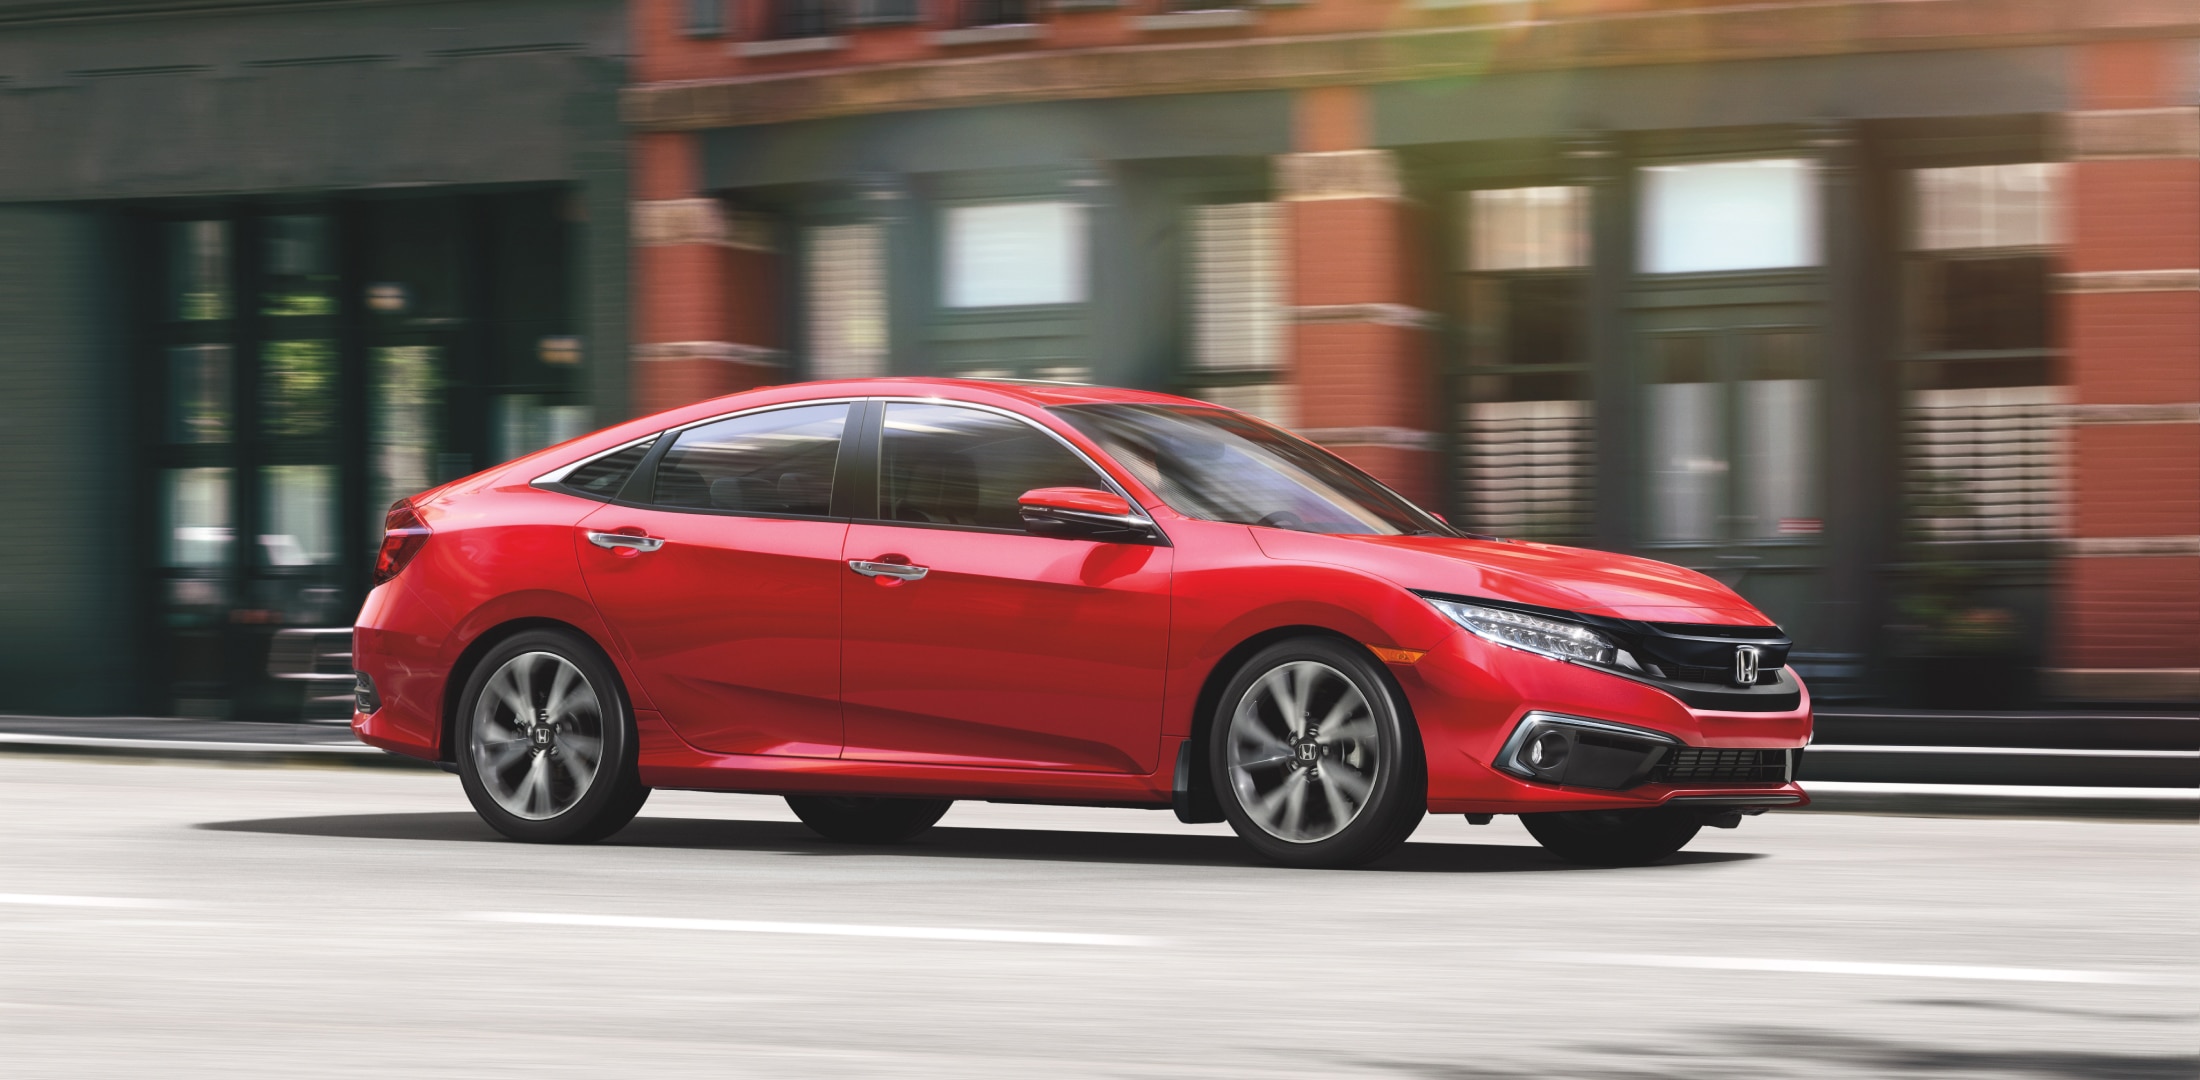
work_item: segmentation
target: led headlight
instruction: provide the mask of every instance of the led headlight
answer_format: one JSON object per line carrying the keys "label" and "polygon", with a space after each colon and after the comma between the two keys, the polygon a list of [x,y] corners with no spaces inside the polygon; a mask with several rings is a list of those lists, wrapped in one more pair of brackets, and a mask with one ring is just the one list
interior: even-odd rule
{"label": "led headlight", "polygon": [[1609,639],[1581,624],[1504,609],[1428,597],[1428,602],[1462,628],[1489,641],[1554,658],[1608,666],[1635,667],[1632,659]]}

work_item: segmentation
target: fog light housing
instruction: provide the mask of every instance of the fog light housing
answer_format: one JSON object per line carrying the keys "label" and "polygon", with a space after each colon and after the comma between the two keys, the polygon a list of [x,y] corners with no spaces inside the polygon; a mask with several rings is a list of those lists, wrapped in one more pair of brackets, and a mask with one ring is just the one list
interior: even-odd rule
{"label": "fog light housing", "polygon": [[355,670],[354,697],[355,711],[362,714],[370,714],[378,710],[381,703],[371,676],[364,672]]}
{"label": "fog light housing", "polygon": [[1658,763],[1681,742],[1665,733],[1609,722],[1545,712],[1530,712],[1521,721],[1498,753],[1497,767],[1514,776],[1541,783],[1608,790],[1624,790],[1644,783]]}

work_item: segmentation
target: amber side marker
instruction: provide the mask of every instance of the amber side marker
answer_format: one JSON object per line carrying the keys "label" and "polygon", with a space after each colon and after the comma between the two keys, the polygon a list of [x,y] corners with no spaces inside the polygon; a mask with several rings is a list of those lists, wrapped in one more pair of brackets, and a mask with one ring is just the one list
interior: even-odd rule
{"label": "amber side marker", "polygon": [[1426,655],[1426,650],[1413,650],[1385,647],[1369,646],[1370,651],[1383,661],[1395,664],[1411,665]]}

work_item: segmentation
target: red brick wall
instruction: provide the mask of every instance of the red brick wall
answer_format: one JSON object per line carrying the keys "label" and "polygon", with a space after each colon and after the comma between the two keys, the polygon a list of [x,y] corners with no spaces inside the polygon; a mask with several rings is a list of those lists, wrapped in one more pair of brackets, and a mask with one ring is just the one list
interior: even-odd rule
{"label": "red brick wall", "polygon": [[[635,362],[631,365],[633,400],[644,413],[752,388],[777,379],[778,369],[766,364],[721,358],[729,354],[748,355],[780,346],[777,255],[738,247],[704,237],[677,243],[637,243],[632,253]],[[646,134],[634,140],[633,190],[639,203],[707,198],[699,186],[696,137],[685,134]],[[680,358],[665,359],[667,345],[679,345]]]}
{"label": "red brick wall", "polygon": [[[2073,551],[2060,570],[2057,663],[2078,670],[2200,669],[2200,555],[2145,553],[2145,538],[2200,537],[2200,426],[2187,422],[2090,424],[2088,406],[2200,403],[2200,291],[2104,291],[2083,287],[2066,298],[2070,378],[2080,410],[2071,434]],[[2081,275],[2144,270],[2192,271],[2200,267],[2200,160],[2163,157],[2125,160],[2080,160],[2071,165],[2069,269]],[[2122,41],[2083,46],[2076,54],[2079,107],[2086,110],[2149,109],[2185,105],[2175,87],[2178,55],[2170,41]],[[2118,696],[2118,678],[2089,675],[2069,688],[2082,696]],[[2170,681],[2131,679],[2136,696],[2155,696]]]}

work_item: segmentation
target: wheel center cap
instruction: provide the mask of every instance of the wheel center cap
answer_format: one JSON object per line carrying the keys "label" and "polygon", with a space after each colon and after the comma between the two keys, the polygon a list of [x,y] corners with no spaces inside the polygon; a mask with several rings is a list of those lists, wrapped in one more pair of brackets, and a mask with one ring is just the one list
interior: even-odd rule
{"label": "wheel center cap", "polygon": [[1318,761],[1321,755],[1321,746],[1310,737],[1296,742],[1294,746],[1294,755],[1297,762],[1302,765],[1309,765]]}
{"label": "wheel center cap", "polygon": [[554,736],[554,729],[546,722],[540,720],[529,730],[529,738],[531,743],[535,748],[542,749],[550,746]]}

